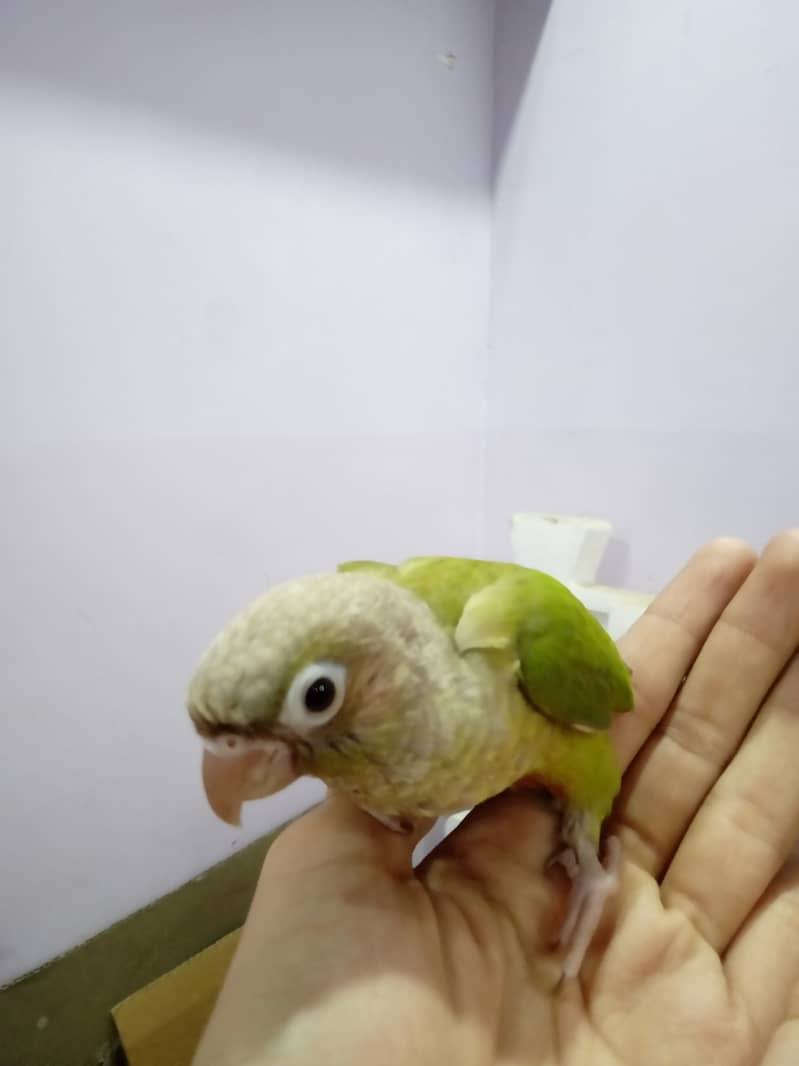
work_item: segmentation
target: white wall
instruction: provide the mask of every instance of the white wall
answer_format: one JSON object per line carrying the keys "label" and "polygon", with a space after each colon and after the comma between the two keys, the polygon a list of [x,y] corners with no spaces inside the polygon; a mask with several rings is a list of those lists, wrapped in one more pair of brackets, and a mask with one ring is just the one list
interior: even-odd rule
{"label": "white wall", "polygon": [[[5,515],[0,528],[3,720],[0,791],[0,984],[163,893],[288,816],[313,794],[305,785],[246,814],[244,832],[230,831],[210,815],[200,790],[197,749],[183,709],[184,687],[201,649],[227,615],[276,579],[366,554],[393,558],[420,551],[476,551],[480,534],[480,426],[489,283],[492,8],[486,0],[287,1],[256,5],[22,3],[0,7],[0,470]],[[451,71],[435,57],[448,49],[458,57]]]}
{"label": "white wall", "polygon": [[495,239],[487,469],[487,548],[507,554],[507,514],[523,509],[598,514],[613,521],[618,538],[602,575],[648,591],[656,589],[700,541],[719,532],[740,533],[760,545],[776,528],[799,521],[797,501],[799,378],[799,7],[791,0],[708,0],[701,4],[626,0],[497,0]]}

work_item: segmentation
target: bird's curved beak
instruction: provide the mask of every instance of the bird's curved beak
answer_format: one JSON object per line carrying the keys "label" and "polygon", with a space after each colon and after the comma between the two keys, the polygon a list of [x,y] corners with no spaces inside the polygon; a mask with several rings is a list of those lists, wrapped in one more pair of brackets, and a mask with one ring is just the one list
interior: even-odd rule
{"label": "bird's curved beak", "polygon": [[243,743],[230,753],[212,742],[205,745],[202,766],[202,778],[207,800],[213,812],[225,823],[236,826],[241,825],[241,809],[245,801],[266,797],[284,789],[298,777],[291,748],[285,741],[277,739],[261,739],[248,743]]}

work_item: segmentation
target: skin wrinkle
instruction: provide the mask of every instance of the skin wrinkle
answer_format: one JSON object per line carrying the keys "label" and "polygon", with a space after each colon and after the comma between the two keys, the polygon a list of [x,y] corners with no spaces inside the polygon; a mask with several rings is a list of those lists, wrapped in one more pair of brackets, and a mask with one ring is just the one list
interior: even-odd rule
{"label": "skin wrinkle", "polygon": [[450,978],[445,982],[452,990],[449,1001],[450,1010],[455,1017],[468,1017],[471,1002],[461,995],[456,977],[463,965],[463,958],[456,958],[456,951],[452,946],[460,941],[457,935],[444,939],[437,930],[444,928],[451,928],[458,922],[467,927],[470,936],[463,939],[467,941],[471,940],[476,951],[486,959],[490,957],[491,952],[484,938],[479,935],[479,925],[474,925],[471,921],[468,908],[457,897],[449,895],[444,896],[432,891],[430,895],[431,905],[436,914],[437,919],[435,923],[438,948],[444,968]]}
{"label": "skin wrinkle", "polygon": [[771,849],[774,867],[784,860],[784,835],[775,833],[776,821],[779,811],[771,809],[771,800],[769,795],[760,795],[753,791],[734,790],[730,787],[725,787],[720,783],[708,798],[706,811],[707,817],[715,817],[732,826],[734,838],[741,834]]}
{"label": "skin wrinkle", "polygon": [[693,761],[699,762],[705,771],[712,773],[727,763],[730,737],[729,723],[715,718],[684,696],[655,728],[652,740],[676,745],[682,755]]}
{"label": "skin wrinkle", "polygon": [[620,837],[623,853],[627,856],[633,855],[648,869],[652,869],[656,864],[656,860],[661,851],[661,847],[654,839],[646,827],[646,823],[641,824],[628,817],[623,823],[615,824],[613,831]]}
{"label": "skin wrinkle", "polygon": [[[445,878],[445,882],[438,891],[434,887],[431,895],[438,901],[439,912],[448,916],[453,910],[467,926],[473,940],[485,960],[489,960],[489,971],[502,974],[502,968],[497,958],[497,939],[485,937],[483,930],[483,923],[476,919],[474,911],[483,912],[488,907],[499,907],[505,929],[513,929],[515,935],[509,937],[500,931],[500,939],[512,944],[519,933],[519,927],[511,909],[491,893],[482,879],[469,875],[469,867],[458,864],[456,868],[457,876],[455,883],[456,891],[452,892],[452,884],[446,885],[453,878]],[[447,859],[435,859],[438,864],[447,864]]]}
{"label": "skin wrinkle", "polygon": [[730,618],[722,617],[717,625],[721,629],[728,628],[739,635],[751,640],[764,651],[770,654],[774,662],[774,669],[778,671],[786,656],[793,646],[792,642],[787,642],[781,646],[771,641],[764,639],[762,635],[756,632],[755,628],[744,623],[734,621]]}

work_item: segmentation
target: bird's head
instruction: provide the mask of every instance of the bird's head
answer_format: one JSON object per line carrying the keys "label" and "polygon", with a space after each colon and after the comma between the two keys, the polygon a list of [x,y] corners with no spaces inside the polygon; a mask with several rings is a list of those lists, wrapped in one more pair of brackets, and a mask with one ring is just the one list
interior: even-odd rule
{"label": "bird's head", "polygon": [[432,615],[422,601],[384,578],[362,573],[336,573],[303,578],[275,587],[231,620],[207,649],[191,682],[188,695],[188,712],[204,744],[203,781],[210,806],[221,819],[236,826],[244,801],[274,794],[303,774],[317,774],[322,755],[343,742],[368,751],[370,745],[391,746],[393,730],[400,729],[403,710],[418,704],[429,680],[428,658]]}

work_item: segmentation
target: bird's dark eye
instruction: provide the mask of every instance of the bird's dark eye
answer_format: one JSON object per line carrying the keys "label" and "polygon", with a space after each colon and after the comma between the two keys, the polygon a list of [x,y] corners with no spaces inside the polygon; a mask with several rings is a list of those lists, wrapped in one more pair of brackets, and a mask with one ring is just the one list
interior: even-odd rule
{"label": "bird's dark eye", "polygon": [[347,682],[347,670],[342,664],[330,661],[316,661],[306,665],[299,670],[289,685],[278,719],[281,724],[301,735],[314,730],[332,720],[343,706]]}
{"label": "bird's dark eye", "polygon": [[327,677],[319,677],[305,690],[304,703],[307,710],[316,713],[323,712],[330,708],[336,698],[336,687],[333,681]]}

